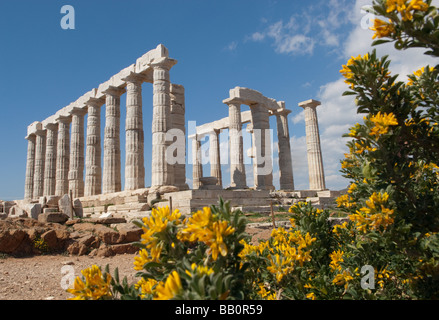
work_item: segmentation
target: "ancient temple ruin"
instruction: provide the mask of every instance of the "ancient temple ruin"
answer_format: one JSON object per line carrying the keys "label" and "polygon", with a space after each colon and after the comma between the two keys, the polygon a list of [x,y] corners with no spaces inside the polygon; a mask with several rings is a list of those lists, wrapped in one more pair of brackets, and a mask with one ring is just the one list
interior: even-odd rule
{"label": "ancient temple ruin", "polygon": [[[288,115],[291,111],[285,108],[285,102],[263,96],[260,92],[247,88],[237,87],[230,90],[229,97],[222,101],[228,108],[228,116],[214,122],[197,126],[195,135],[186,136],[184,86],[171,83],[170,70],[178,62],[170,57],[168,51],[162,44],[141,57],[134,63],[46,119],[32,123],[27,132],[28,147],[24,199],[28,202],[38,202],[43,198],[56,198],[68,194],[82,204],[84,213],[95,214],[111,211],[116,213],[147,212],[152,197],[160,197],[183,212],[188,213],[202,206],[214,204],[220,196],[236,207],[268,207],[274,193],[290,199],[311,197],[319,199],[330,198],[333,194],[326,190],[316,108],[320,103],[312,99],[298,104],[305,110],[306,133],[310,183],[309,190],[295,190],[288,123]],[[276,116],[279,160],[280,191],[274,191],[269,116]],[[170,161],[168,148],[177,146],[185,159],[187,138],[192,140],[193,178],[193,189],[186,184],[186,163],[182,161]],[[222,130],[228,130],[229,137],[230,173],[230,186],[223,186],[220,158],[219,135]],[[252,136],[252,150],[254,185],[247,187],[242,134],[244,124]],[[144,128],[142,117],[142,82],[149,82],[153,85],[152,108],[153,119],[151,128]],[[126,98],[125,123],[125,168],[121,167],[120,123],[121,115],[120,101],[124,93]],[[200,139],[209,135],[210,176],[204,176],[200,158]],[[145,156],[152,157],[151,186],[145,189]],[[152,130],[152,151],[144,152],[144,129]],[[125,169],[124,190],[122,190],[121,172]],[[100,110],[105,104],[105,119],[100,118]],[[250,106],[250,111],[241,111],[242,104]],[[105,128],[103,137],[101,137],[101,125]],[[84,121],[88,114],[86,128]]]}

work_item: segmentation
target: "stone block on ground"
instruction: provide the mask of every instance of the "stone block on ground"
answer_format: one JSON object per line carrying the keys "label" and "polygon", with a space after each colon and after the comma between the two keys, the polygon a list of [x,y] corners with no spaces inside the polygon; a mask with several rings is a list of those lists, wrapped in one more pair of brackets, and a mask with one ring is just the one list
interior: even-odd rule
{"label": "stone block on ground", "polygon": [[28,215],[32,218],[38,220],[38,216],[41,214],[42,210],[42,206],[39,202],[38,204],[30,204],[28,207]]}
{"label": "stone block on ground", "polygon": [[75,216],[81,218],[83,217],[83,207],[81,201],[79,199],[75,199],[73,202],[73,211]]}
{"label": "stone block on ground", "polygon": [[65,214],[71,219],[73,218],[73,213],[74,215],[72,203],[71,199],[69,195],[66,194],[60,198],[58,202],[58,206],[60,211]]}
{"label": "stone block on ground", "polygon": [[13,205],[9,210],[9,215],[7,215],[11,218],[17,218],[28,217],[28,214],[21,208],[17,205]]}
{"label": "stone block on ground", "polygon": [[58,223],[62,224],[66,222],[69,218],[66,214],[62,213],[47,212],[49,213],[44,213],[39,215],[38,217],[38,221],[44,223]]}

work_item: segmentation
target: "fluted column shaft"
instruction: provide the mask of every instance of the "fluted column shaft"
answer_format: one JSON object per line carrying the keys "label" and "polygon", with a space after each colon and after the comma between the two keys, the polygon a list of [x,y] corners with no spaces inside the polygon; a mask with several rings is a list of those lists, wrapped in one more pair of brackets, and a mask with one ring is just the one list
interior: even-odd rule
{"label": "fluted column shaft", "polygon": [[87,128],[86,145],[86,159],[85,164],[86,168],[84,196],[88,196],[100,194],[102,189],[102,177],[101,154],[101,124],[100,126],[101,118],[100,114],[101,112],[101,101],[92,101],[87,104],[88,108]]}
{"label": "fluted column shaft", "polygon": [[241,111],[241,107],[239,103],[228,102],[229,110],[229,127],[230,149],[230,164],[231,180],[230,178],[232,188],[246,188],[246,176],[244,163],[243,146],[242,128]]}
{"label": "fluted column shaft", "polygon": [[33,198],[36,199],[43,196],[44,186],[44,180],[45,158],[46,136],[46,130],[40,130],[36,132],[36,143],[35,160],[34,175]]}
{"label": "fluted column shaft", "polygon": [[283,111],[283,112],[276,114],[277,125],[278,145],[279,168],[280,182],[280,190],[294,190],[294,183],[292,163],[290,141],[288,122],[288,110]]}
{"label": "fluted column shaft", "polygon": [[169,71],[171,67],[175,62],[171,59],[165,58],[151,65],[154,67],[153,75],[153,111],[152,134],[152,175],[151,182],[152,186],[158,186],[173,185],[173,165],[168,164],[166,160],[166,149],[170,143],[166,141],[166,133],[170,128],[170,112],[171,108],[170,91],[170,78]]}
{"label": "fluted column shaft", "polygon": [[69,172],[68,176],[69,184],[69,189],[72,193],[72,197],[75,198],[84,196],[84,127],[84,116],[87,111],[79,109],[72,111],[72,123],[70,157]]}
{"label": "fluted column shaft", "polygon": [[203,176],[202,160],[201,147],[201,141],[199,141],[198,137],[196,134],[192,141],[193,163],[193,189],[199,189],[201,185],[200,180]]}
{"label": "fluted column shaft", "polygon": [[35,156],[36,140],[36,136],[34,135],[30,135],[25,138],[28,140],[27,161],[26,166],[25,189],[24,199],[29,200],[31,200],[33,195],[34,174],[35,166]]}
{"label": "fluted column shaft", "polygon": [[270,129],[269,118],[269,111],[261,104],[250,105],[252,117],[253,133],[252,131],[253,141],[253,149],[255,154],[253,159],[254,163],[255,185],[256,189],[274,189],[273,182],[273,177],[272,154]]}
{"label": "fluted column shaft", "polygon": [[134,190],[145,187],[144,149],[144,133],[143,126],[142,103],[142,81],[137,75],[132,75],[127,79],[126,116],[126,152],[125,175],[125,190]]}
{"label": "fluted column shaft", "polygon": [[57,148],[57,140],[58,124],[47,124],[46,127],[47,131],[46,140],[45,167],[44,176],[44,189],[43,196],[50,196],[55,195],[56,179],[56,170]]}
{"label": "fluted column shaft", "polygon": [[219,135],[220,131],[218,130],[214,130],[214,131],[210,133],[209,137],[210,145],[209,149],[210,161],[211,176],[217,178],[217,185],[222,186],[222,176],[220,158],[220,152]]}
{"label": "fluted column shaft", "polygon": [[306,138],[307,146],[308,164],[309,172],[310,190],[322,190],[326,189],[322,157],[320,139],[318,121],[317,115],[316,108],[320,103],[313,100],[313,102],[307,103],[302,103],[298,105],[304,108],[305,116]]}
{"label": "fluted column shaft", "polygon": [[121,191],[121,161],[120,138],[120,95],[124,92],[121,90],[113,87],[105,91],[106,97],[106,120],[104,142],[103,178],[103,194]]}
{"label": "fluted column shaft", "polygon": [[58,124],[58,133],[57,150],[56,173],[56,177],[55,196],[63,196],[64,194],[68,194],[69,190],[68,174],[69,170],[70,154],[70,127],[71,117],[62,117],[57,120]]}
{"label": "fluted column shaft", "polygon": [[179,149],[176,155],[179,157],[180,161],[178,161],[173,165],[174,179],[174,185],[180,189],[180,190],[184,190],[188,189],[188,185],[186,183],[186,139],[185,116],[185,93],[183,85],[171,84],[170,90],[171,104],[171,127],[175,130],[179,130],[179,135],[173,143],[177,143]]}

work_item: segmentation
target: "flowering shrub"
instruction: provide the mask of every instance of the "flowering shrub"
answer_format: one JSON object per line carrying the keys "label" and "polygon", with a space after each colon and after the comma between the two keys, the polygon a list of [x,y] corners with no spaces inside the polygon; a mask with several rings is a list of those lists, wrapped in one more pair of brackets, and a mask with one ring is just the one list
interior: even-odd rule
{"label": "flowering shrub", "polygon": [[[128,285],[125,278],[121,283],[116,269],[114,277],[96,267],[83,271],[83,280],[78,278],[70,291],[77,298],[168,299],[439,299],[439,124],[438,67],[426,66],[408,76],[408,82],[397,81],[398,75],[391,75],[389,58],[378,57],[375,51],[350,59],[341,71],[349,88],[345,95],[355,95],[358,112],[364,114],[363,123],[356,123],[345,136],[353,139],[347,143],[349,151],[341,162],[342,174],[351,181],[347,193],[337,198],[337,208],[330,210],[319,210],[304,201],[294,205],[289,209],[291,227],[274,229],[269,240],[252,243],[245,231],[246,219],[239,210],[232,212],[229,205],[221,200],[218,206],[207,207],[184,219],[177,210],[170,212],[169,208],[153,209],[151,216],[138,223],[144,232],[134,266],[140,279],[135,285]],[[439,15],[429,0],[375,0],[373,7],[375,13],[386,20],[376,19],[373,29],[376,46],[384,42],[395,42],[396,49],[425,48],[428,55],[439,56]],[[345,218],[338,223],[332,220],[334,213]]]}

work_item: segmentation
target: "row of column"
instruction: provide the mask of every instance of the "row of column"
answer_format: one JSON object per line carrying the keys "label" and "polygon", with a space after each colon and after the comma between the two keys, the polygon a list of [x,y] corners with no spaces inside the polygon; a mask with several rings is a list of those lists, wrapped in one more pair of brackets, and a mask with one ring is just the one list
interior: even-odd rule
{"label": "row of column", "polygon": [[[269,120],[270,112],[261,104],[255,104],[250,106],[252,117],[251,129],[253,145],[252,149],[254,169],[254,181],[256,189],[274,189],[273,183],[271,145]],[[237,189],[247,188],[244,160],[242,131],[241,104],[237,102],[228,102],[229,112],[229,143],[230,165],[230,187]],[[287,117],[290,110],[283,109],[275,113],[277,120],[277,127],[279,146],[279,161],[280,181],[281,189],[286,190],[294,190],[293,176],[288,123]],[[222,186],[222,178],[220,158],[219,130],[214,129],[209,134],[209,140],[210,144],[209,149],[211,176],[217,178],[218,185]],[[201,142],[199,138],[196,134],[192,139],[193,153],[193,188],[197,190],[200,186],[200,179],[203,175],[201,159]]]}
{"label": "row of column", "polygon": [[[270,112],[261,104],[250,105],[252,116],[250,128],[253,144],[252,151],[255,189],[273,189],[273,181],[271,157],[271,146],[268,133],[270,128],[269,123]],[[298,104],[304,109],[305,121],[310,190],[326,190],[316,107],[321,103],[312,99]],[[230,159],[230,187],[238,189],[247,187],[244,160],[241,112],[241,104],[236,102],[227,102],[229,109],[229,137]],[[294,185],[288,119],[288,115],[291,111],[284,108],[284,106],[271,114],[276,115],[277,125],[279,164],[280,190],[294,190]],[[218,184],[222,186],[219,139],[219,130],[213,130],[209,135],[210,145],[209,149],[210,159],[211,176],[217,178]],[[201,159],[201,140],[195,135],[192,142],[194,155],[193,160],[193,188],[197,190],[200,186],[200,179],[203,175]]]}
{"label": "row of column", "polygon": [[[132,73],[124,79],[126,83],[126,89],[111,87],[104,91],[105,99],[90,98],[83,108],[73,108],[69,115],[55,117],[55,123],[46,124],[44,128],[40,125],[35,132],[27,136],[28,144],[25,189],[25,199],[35,199],[42,196],[61,196],[71,191],[74,198],[121,191],[120,109],[120,97],[126,90],[126,151],[125,174],[125,190],[133,190],[145,187],[144,148],[144,139],[142,105],[142,85],[144,78],[138,74]],[[165,137],[166,133],[171,127],[171,107],[169,71],[176,60],[164,58],[154,63],[153,79],[152,164],[152,186],[174,185],[173,166],[166,162],[166,149],[169,144]],[[101,144],[100,109],[105,102],[105,116],[103,169],[101,165]],[[84,118],[88,111],[86,142],[84,138]],[[86,154],[84,158],[84,143],[86,143]]]}

